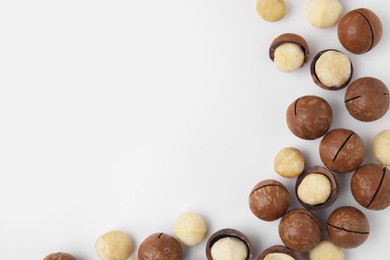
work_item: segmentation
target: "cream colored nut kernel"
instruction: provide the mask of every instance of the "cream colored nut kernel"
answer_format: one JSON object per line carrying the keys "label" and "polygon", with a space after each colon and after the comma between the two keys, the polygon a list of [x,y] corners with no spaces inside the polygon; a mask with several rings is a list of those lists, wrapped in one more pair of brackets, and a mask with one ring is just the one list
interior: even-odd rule
{"label": "cream colored nut kernel", "polygon": [[95,243],[95,250],[100,258],[102,260],[126,260],[131,254],[133,249],[132,242],[130,238],[126,233],[119,231],[109,231],[98,238]]}
{"label": "cream colored nut kernel", "polygon": [[298,196],[301,200],[307,204],[314,205],[320,204],[326,202],[331,194],[332,189],[330,180],[326,176],[322,174],[316,173],[312,173],[304,177],[298,187]]}
{"label": "cream colored nut kernel", "polygon": [[257,0],[256,3],[256,9],[261,18],[265,20],[270,22],[274,22],[280,20],[285,16],[286,12],[286,5],[284,0]]}
{"label": "cream colored nut kernel", "polygon": [[294,43],[284,43],[277,47],[274,53],[274,60],[273,60],[276,67],[280,70],[284,72],[291,72],[301,68],[304,63],[305,54],[299,45]]}
{"label": "cream colored nut kernel", "polygon": [[337,24],[343,13],[343,7],[338,0],[308,0],[305,12],[305,16],[309,23],[316,27],[321,28],[326,28],[331,27]]}
{"label": "cream colored nut kernel", "polygon": [[381,164],[385,166],[390,166],[390,130],[383,130],[374,137],[373,146],[373,152],[374,156],[379,164]]}
{"label": "cream colored nut kernel", "polygon": [[321,83],[329,87],[333,87],[337,88],[341,86],[346,82],[347,82],[350,77],[352,72],[351,65],[351,61],[346,55],[339,51],[330,50],[323,53],[318,59],[315,64],[315,73]]}
{"label": "cream colored nut kernel", "polygon": [[204,220],[200,215],[193,212],[185,212],[180,215],[177,219],[174,226],[174,232],[178,239],[184,244],[190,246],[195,245],[201,243],[204,239],[207,229],[206,224]]}
{"label": "cream colored nut kernel", "polygon": [[230,237],[225,237],[220,239],[219,239],[212,245],[211,250],[211,255],[213,260],[246,260],[248,255],[248,249],[245,243],[239,239],[238,238]]}
{"label": "cream colored nut kernel", "polygon": [[329,240],[323,240],[312,249],[309,253],[310,260],[343,260],[344,258],[344,253],[342,248],[336,246]]}
{"label": "cream colored nut kernel", "polygon": [[287,254],[281,253],[270,253],[265,256],[263,260],[295,260],[294,258]]}
{"label": "cream colored nut kernel", "polygon": [[274,170],[280,175],[287,178],[291,178],[295,177],[299,175],[303,172],[304,168],[304,158],[302,154],[298,149],[291,147],[286,147],[279,151],[274,160]]}

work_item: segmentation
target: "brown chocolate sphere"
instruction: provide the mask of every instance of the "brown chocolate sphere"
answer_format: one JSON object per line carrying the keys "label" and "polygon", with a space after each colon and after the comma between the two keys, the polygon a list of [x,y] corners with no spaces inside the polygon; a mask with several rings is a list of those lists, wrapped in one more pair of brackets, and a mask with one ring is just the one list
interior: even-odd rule
{"label": "brown chocolate sphere", "polygon": [[330,131],[324,136],[320,143],[319,149],[320,157],[325,166],[331,170],[340,173],[348,173],[354,170],[360,166],[364,159],[365,155],[365,143],[359,135],[353,131],[348,129],[338,128]]}
{"label": "brown chocolate sphere", "polygon": [[368,209],[375,210],[382,210],[386,208],[390,205],[390,170],[383,166],[378,164],[370,163],[361,166],[356,170],[352,176],[350,185],[352,194],[356,201],[362,206]]}
{"label": "brown chocolate sphere", "polygon": [[360,8],[358,9],[352,10],[345,14],[341,19],[338,26],[338,37],[340,42],[344,48],[351,52],[355,54],[362,54],[367,52],[376,46],[382,38],[383,30],[382,24],[379,18],[373,11],[366,8]]}
{"label": "brown chocolate sphere", "polygon": [[363,212],[356,208],[351,206],[343,206],[334,210],[329,216],[327,222],[327,230],[329,237],[333,244],[339,247],[344,248],[354,248],[359,246],[364,243],[367,239],[369,234],[369,223],[367,218]]}
{"label": "brown chocolate sphere", "polygon": [[288,127],[293,134],[298,137],[304,139],[309,140],[313,140],[318,138],[324,135],[329,129],[331,125],[333,116],[332,109],[329,103],[324,99],[318,96],[310,95],[306,95],[308,96],[303,96],[297,99],[289,105],[286,115],[286,119]]}
{"label": "brown chocolate sphere", "polygon": [[378,79],[371,77],[362,77],[352,82],[348,87],[346,91],[344,99],[345,105],[347,109],[351,116],[358,120],[362,121],[367,122],[373,121],[378,119],[385,115],[389,108],[390,104],[390,100],[389,91],[387,87],[383,82]]}
{"label": "brown chocolate sphere", "polygon": [[281,245],[275,245],[270,247],[269,247],[262,252],[257,259],[258,260],[262,260],[268,257],[271,259],[280,259],[276,257],[275,258],[271,258],[276,254],[284,256],[288,256],[294,259],[295,260],[299,260],[300,258],[298,254],[285,246]]}
{"label": "brown chocolate sphere", "polygon": [[310,211],[304,208],[297,208],[288,211],[281,219],[279,226],[279,235],[283,243],[289,248],[297,252],[306,252],[310,250],[316,246],[320,242],[322,238],[322,230],[320,221],[316,215]]}
{"label": "brown chocolate sphere", "polygon": [[53,253],[46,256],[43,260],[75,260],[77,259],[73,256],[67,253],[63,252],[55,252],[57,253]]}
{"label": "brown chocolate sphere", "polygon": [[254,215],[263,220],[268,221],[272,221],[277,219],[284,215],[288,209],[290,202],[290,197],[289,193],[287,189],[283,184],[278,181],[269,179],[257,183],[250,193],[249,198],[249,204],[250,208]]}
{"label": "brown chocolate sphere", "polygon": [[146,238],[139,246],[138,255],[138,260],[182,260],[182,249],[180,243],[174,237],[164,233],[154,233]]}

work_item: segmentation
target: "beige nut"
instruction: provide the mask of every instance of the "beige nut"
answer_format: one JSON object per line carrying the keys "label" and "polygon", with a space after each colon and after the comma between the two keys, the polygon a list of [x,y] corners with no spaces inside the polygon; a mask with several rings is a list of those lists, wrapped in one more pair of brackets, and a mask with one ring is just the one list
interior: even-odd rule
{"label": "beige nut", "polygon": [[287,254],[281,253],[270,253],[265,256],[263,260],[296,260],[293,257]]}
{"label": "beige nut", "polygon": [[274,53],[274,60],[273,60],[275,65],[280,71],[285,72],[291,72],[301,68],[304,63],[305,57],[305,55],[302,49],[298,44],[292,43],[284,43],[277,47]]}
{"label": "beige nut", "polygon": [[310,260],[343,260],[344,258],[344,253],[342,248],[336,246],[329,240],[323,240],[312,249],[309,253]]}
{"label": "beige nut", "polygon": [[248,249],[245,243],[239,239],[234,237],[226,237],[219,239],[212,245],[211,250],[211,255],[213,260],[246,260],[248,256]]}
{"label": "beige nut", "polygon": [[305,163],[304,162],[304,158],[300,150],[296,148],[292,147],[286,147],[279,151],[274,160],[274,170],[280,175],[287,178],[292,178],[297,176],[303,172]]}
{"label": "beige nut", "polygon": [[299,198],[306,204],[314,205],[321,204],[327,201],[331,194],[332,190],[331,183],[329,179],[325,175],[317,173],[311,173],[306,176],[301,182],[298,187],[297,193]]}
{"label": "beige nut", "polygon": [[256,9],[260,17],[264,19],[265,21],[274,22],[281,20],[285,15],[286,13],[286,5],[284,0],[257,0],[256,3]]}
{"label": "beige nut", "polygon": [[132,242],[130,238],[126,233],[119,231],[113,230],[115,231],[110,231],[102,235],[96,240],[95,245],[95,250],[101,260],[126,260],[131,254],[133,249]]}
{"label": "beige nut", "polygon": [[375,159],[376,157],[377,162],[385,166],[390,166],[390,130],[383,130],[374,137],[373,144],[373,152]]}
{"label": "beige nut", "polygon": [[184,244],[190,246],[195,245],[201,243],[204,239],[207,229],[206,224],[203,218],[199,214],[192,212],[185,212],[180,215],[177,219],[174,226],[174,232],[178,239]]}
{"label": "beige nut", "polygon": [[305,16],[309,23],[316,27],[321,28],[326,28],[331,27],[337,24],[341,17],[343,12],[343,7],[338,0],[308,0],[305,11]]}

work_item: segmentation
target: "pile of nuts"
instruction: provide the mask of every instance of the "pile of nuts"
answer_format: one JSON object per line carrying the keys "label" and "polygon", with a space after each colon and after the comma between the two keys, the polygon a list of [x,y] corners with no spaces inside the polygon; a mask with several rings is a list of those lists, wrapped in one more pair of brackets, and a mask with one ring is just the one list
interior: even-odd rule
{"label": "pile of nuts", "polygon": [[[260,220],[271,222],[279,219],[279,234],[282,244],[272,246],[262,251],[256,259],[293,260],[301,259],[299,253],[308,253],[310,259],[344,259],[343,249],[358,247],[367,240],[370,230],[369,220],[360,209],[350,206],[342,206],[333,210],[327,219],[326,228],[328,239],[324,239],[325,235],[316,211],[330,207],[337,199],[339,186],[336,175],[352,173],[350,188],[354,199],[363,207],[370,210],[384,210],[390,205],[390,170],[385,166],[390,166],[390,130],[383,130],[373,138],[373,152],[377,163],[362,164],[367,153],[367,148],[363,139],[353,130],[345,128],[332,129],[333,109],[323,97],[307,95],[292,101],[286,110],[286,123],[292,134],[304,140],[314,140],[320,138],[319,153],[323,165],[306,166],[304,157],[301,151],[294,147],[285,147],[275,156],[274,163],[275,172],[285,178],[295,178],[295,196],[302,207],[290,209],[291,194],[283,183],[275,179],[265,179],[257,183],[249,193],[249,209]],[[346,54],[337,49],[324,49],[313,57],[310,67],[311,76],[314,83],[325,90],[334,91],[346,88],[344,101],[345,107],[351,116],[357,120],[367,122],[377,120],[384,116],[389,109],[390,101],[389,90],[381,80],[373,77],[361,77],[352,82],[353,64]],[[326,28],[338,25],[338,39],[345,49],[354,54],[363,54],[371,50],[380,42],[383,31],[382,24],[379,18],[372,10],[361,8],[349,11],[343,16],[343,8],[338,0],[307,0],[306,18],[315,27]],[[193,246],[201,243],[206,238],[207,228],[205,221],[199,214],[192,212],[185,212],[177,218],[174,228],[175,236],[164,233],[154,233],[143,240],[138,249],[138,259],[179,260],[183,258],[182,245]],[[211,234],[207,240],[205,254],[208,260],[242,260],[255,258],[253,245],[246,235],[239,231],[231,228],[225,228]],[[279,35],[270,43],[269,56],[279,71],[290,73],[302,67],[309,61],[310,53],[309,43],[301,36],[290,32]],[[126,260],[133,252],[132,241],[128,235],[120,231],[109,231],[97,239],[95,245],[96,252],[102,260]],[[256,9],[260,17],[269,22],[280,21],[286,14],[286,5],[284,0],[257,0]],[[70,254],[59,252],[48,255],[44,260],[72,260],[77,259]]]}

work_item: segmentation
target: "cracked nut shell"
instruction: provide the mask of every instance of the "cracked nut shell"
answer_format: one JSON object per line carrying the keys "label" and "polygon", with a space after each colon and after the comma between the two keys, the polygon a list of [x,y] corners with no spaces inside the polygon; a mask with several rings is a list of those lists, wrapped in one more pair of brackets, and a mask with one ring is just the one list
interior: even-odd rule
{"label": "cracked nut shell", "polygon": [[390,170],[383,166],[379,164],[370,163],[361,166],[356,170],[352,176],[350,184],[352,194],[355,200],[362,206],[368,209],[375,210],[382,210],[386,208],[390,205]]}
{"label": "cracked nut shell", "polygon": [[176,238],[167,234],[163,233],[154,233],[146,238],[140,245],[138,251],[138,259],[141,260],[182,260],[182,249],[180,244]]}
{"label": "cracked nut shell", "polygon": [[[258,260],[262,260],[266,258],[268,256],[275,253],[284,255],[289,256],[295,260],[299,260],[300,258],[298,254],[285,246],[281,245],[275,245],[270,247],[269,247],[262,252],[257,259]],[[274,259],[273,257],[272,259]]]}
{"label": "cracked nut shell", "polygon": [[55,252],[57,253],[53,253],[46,256],[43,260],[75,260],[77,259],[73,256],[67,253],[63,252]]}
{"label": "cracked nut shell", "polygon": [[354,248],[359,246],[364,243],[367,239],[370,231],[368,219],[363,212],[356,208],[351,206],[343,206],[334,210],[329,216],[327,222],[327,232],[332,243],[337,246],[343,248]]}

